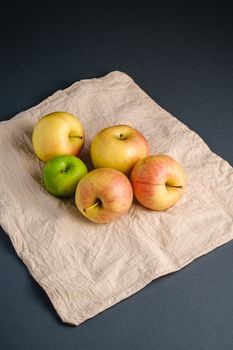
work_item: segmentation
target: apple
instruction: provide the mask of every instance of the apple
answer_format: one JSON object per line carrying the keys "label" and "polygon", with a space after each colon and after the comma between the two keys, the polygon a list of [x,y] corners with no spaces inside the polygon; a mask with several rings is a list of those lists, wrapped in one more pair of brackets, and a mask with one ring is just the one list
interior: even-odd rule
{"label": "apple", "polygon": [[114,220],[127,211],[131,207],[133,198],[133,192],[131,184],[128,178],[123,173],[111,168],[99,168],[90,172],[81,179],[77,187],[75,197],[75,201],[78,208],[83,215],[90,220],[96,223],[107,223]]}
{"label": "apple", "polygon": [[58,197],[70,197],[74,195],[78,183],[81,178],[87,173],[87,169],[85,164],[78,158],[74,156],[70,155],[65,155],[61,156],[58,156],[46,162],[43,169],[43,182],[47,190],[52,194]]}
{"label": "apple", "polygon": [[134,167],[131,174],[131,181],[136,199],[145,207],[155,210],[165,210],[177,203],[185,192],[185,173],[181,165],[177,161],[166,155],[153,155],[140,160]]}
{"label": "apple", "polygon": [[50,159],[56,156],[61,155],[68,154],[77,156],[81,151],[84,144],[84,132],[80,120],[76,117],[71,114],[66,112],[58,111],[46,115],[41,118],[36,124],[33,131],[32,138],[33,147],[36,154],[39,159],[45,162]]}
{"label": "apple", "polygon": [[138,131],[130,126],[126,125],[117,125],[109,127],[102,130],[96,135],[91,144],[91,157],[94,168],[103,168],[101,167],[113,168],[122,172],[128,175],[138,160],[143,158],[149,155],[149,146],[144,136]]}

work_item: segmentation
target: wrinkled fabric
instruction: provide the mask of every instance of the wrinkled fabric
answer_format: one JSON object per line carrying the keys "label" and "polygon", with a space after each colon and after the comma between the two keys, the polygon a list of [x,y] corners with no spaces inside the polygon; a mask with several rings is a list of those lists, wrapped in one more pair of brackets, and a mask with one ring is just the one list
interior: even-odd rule
{"label": "wrinkled fabric", "polygon": [[[157,104],[125,73],[115,71],[101,78],[82,80],[63,90],[58,91],[38,105],[0,124],[0,159],[1,163],[0,186],[1,191],[0,204],[0,223],[9,236],[17,254],[23,261],[33,277],[45,291],[53,304],[62,321],[75,325],[79,324],[90,318],[143,288],[155,278],[178,270],[202,255],[233,239],[233,169],[227,162],[212,152],[199,136]],[[187,189],[185,195],[174,207],[162,212],[155,212],[142,207],[135,201],[129,212],[116,221],[109,224],[101,225],[90,222],[81,215],[75,205],[74,199],[62,200],[52,196],[45,189],[41,181],[43,165],[36,157],[33,151],[31,139],[33,127],[38,120],[47,113],[60,110],[69,112],[80,118],[85,130],[86,142],[80,157],[91,171],[89,151],[91,141],[95,134],[103,128],[116,124],[128,124],[141,131],[148,140],[152,154],[167,154],[182,164],[187,174]]]}

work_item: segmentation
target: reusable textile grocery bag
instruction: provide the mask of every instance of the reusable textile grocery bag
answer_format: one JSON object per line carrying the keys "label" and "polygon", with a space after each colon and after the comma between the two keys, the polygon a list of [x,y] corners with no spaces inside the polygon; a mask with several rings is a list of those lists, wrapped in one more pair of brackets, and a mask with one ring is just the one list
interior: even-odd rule
{"label": "reusable textile grocery bag", "polygon": [[[114,71],[101,78],[82,80],[63,90],[58,91],[38,105],[0,124],[0,160],[1,164],[0,187],[0,223],[8,235],[19,257],[23,260],[32,276],[46,292],[61,319],[69,324],[78,325],[141,289],[155,278],[178,270],[202,255],[225,243],[233,238],[233,169],[228,163],[212,152],[199,136],[157,104],[125,73]],[[43,165],[36,157],[33,151],[31,139],[33,127],[42,116],[53,111],[67,111],[79,117],[84,127],[86,140],[81,156],[91,170],[89,154],[90,143],[95,134],[103,128],[117,124],[128,124],[142,132],[149,142],[151,154],[167,154],[181,163],[187,173],[187,190],[182,199],[173,207],[165,211],[157,212],[144,208],[135,201],[129,212],[116,221],[109,224],[100,225],[90,222],[81,215],[75,205],[74,199],[66,200],[59,199],[49,194],[45,189],[41,181]]]}

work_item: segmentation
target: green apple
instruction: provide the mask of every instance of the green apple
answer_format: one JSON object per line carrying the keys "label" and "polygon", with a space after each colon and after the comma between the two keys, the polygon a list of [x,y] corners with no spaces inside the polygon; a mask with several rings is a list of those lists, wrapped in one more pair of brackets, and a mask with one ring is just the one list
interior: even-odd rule
{"label": "green apple", "polygon": [[70,155],[61,155],[47,161],[43,169],[43,182],[47,190],[52,194],[58,197],[70,197],[74,195],[76,190],[77,185],[79,181],[87,172],[87,168],[85,164],[78,158],[74,156]]}

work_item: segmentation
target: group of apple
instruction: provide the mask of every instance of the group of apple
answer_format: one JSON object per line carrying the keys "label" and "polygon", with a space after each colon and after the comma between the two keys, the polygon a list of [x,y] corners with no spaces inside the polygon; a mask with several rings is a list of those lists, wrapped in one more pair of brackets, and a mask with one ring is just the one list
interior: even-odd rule
{"label": "group of apple", "polygon": [[91,221],[98,223],[106,223],[114,220],[131,208],[134,194],[140,204],[152,210],[164,210],[174,205],[182,196],[185,190],[185,174],[183,168],[177,161],[166,155],[150,155],[149,146],[147,140],[139,131],[128,125],[115,125],[101,130],[94,138],[91,143],[90,152],[92,162],[95,169],[89,172],[82,160],[77,157],[82,150],[85,140],[84,131],[80,120],[75,116],[69,113],[60,111],[44,115],[35,125],[32,136],[33,147],[37,157],[45,163],[43,170],[43,182],[49,193],[62,198],[75,196],[75,203],[82,214]]}

